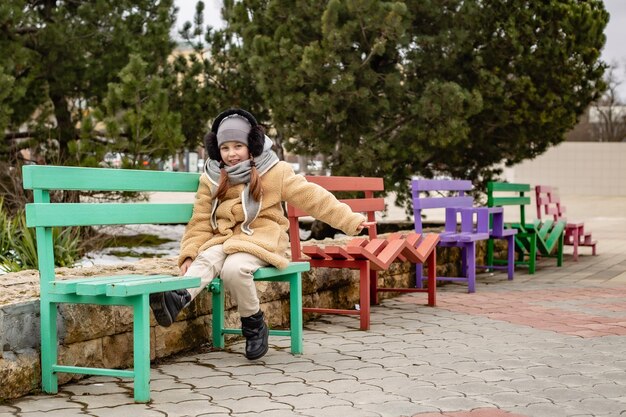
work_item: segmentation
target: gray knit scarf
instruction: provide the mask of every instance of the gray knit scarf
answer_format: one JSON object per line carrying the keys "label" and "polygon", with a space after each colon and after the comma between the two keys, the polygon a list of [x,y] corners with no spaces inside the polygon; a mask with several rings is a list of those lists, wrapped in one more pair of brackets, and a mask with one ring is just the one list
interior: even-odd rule
{"label": "gray knit scarf", "polygon": [[[227,166],[225,167],[230,185],[245,184],[241,197],[244,211],[244,221],[241,226],[242,231],[248,235],[252,235],[253,231],[249,226],[256,218],[260,211],[261,205],[261,201],[256,201],[252,196],[249,188],[250,184],[251,168],[250,159],[239,163],[234,166]],[[279,162],[279,158],[271,149],[273,143],[266,135],[263,150],[260,156],[254,158],[254,162],[260,176],[264,175],[269,169]],[[212,195],[215,195],[221,175],[219,162],[208,158],[204,168],[204,172],[208,177],[213,186],[211,190]],[[217,229],[216,212],[219,201],[213,197],[211,213],[211,224],[214,229]]]}

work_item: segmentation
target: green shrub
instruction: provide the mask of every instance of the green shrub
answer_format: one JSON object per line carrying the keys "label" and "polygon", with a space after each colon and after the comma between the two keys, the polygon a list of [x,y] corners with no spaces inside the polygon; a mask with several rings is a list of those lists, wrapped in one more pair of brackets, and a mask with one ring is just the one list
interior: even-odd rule
{"label": "green shrub", "polygon": [[[36,244],[36,234],[35,229],[27,227],[24,211],[18,211],[14,217],[9,217],[5,210],[1,210],[0,219],[0,270],[7,272],[15,272],[26,269],[37,269],[38,263]],[[53,236],[56,266],[73,266],[81,255],[80,244],[80,234],[78,228],[53,228]],[[3,206],[3,202],[0,198],[0,210]]]}

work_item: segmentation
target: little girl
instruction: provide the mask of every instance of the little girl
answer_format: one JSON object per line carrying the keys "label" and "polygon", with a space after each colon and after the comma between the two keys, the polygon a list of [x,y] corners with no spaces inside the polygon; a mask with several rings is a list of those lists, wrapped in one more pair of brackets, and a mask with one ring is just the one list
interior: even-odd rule
{"label": "little girl", "polygon": [[216,276],[220,276],[226,288],[235,299],[242,322],[242,332],[246,340],[245,356],[251,360],[260,358],[267,353],[269,330],[264,320],[252,275],[258,268],[269,265],[284,269],[289,264],[285,254],[288,247],[288,220],[283,211],[282,200],[299,208],[349,235],[358,234],[363,228],[371,225],[362,214],[353,213],[347,205],[338,201],[332,194],[316,184],[310,183],[301,175],[296,175],[290,164],[280,161],[271,148],[272,143],[251,113],[240,109],[230,109],[218,115],[205,139],[205,146],[209,156],[201,176],[192,215],[182,239],[180,256],[178,261],[182,275],[201,277],[201,287],[192,289],[159,293],[150,295],[151,307],[158,323],[163,326],[170,326],[181,310],[191,302]]}

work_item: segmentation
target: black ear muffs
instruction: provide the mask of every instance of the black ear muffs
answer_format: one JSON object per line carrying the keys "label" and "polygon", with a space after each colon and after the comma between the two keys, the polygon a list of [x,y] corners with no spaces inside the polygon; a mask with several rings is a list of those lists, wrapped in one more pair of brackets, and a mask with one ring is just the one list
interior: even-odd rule
{"label": "black ear muffs", "polygon": [[220,124],[225,118],[236,114],[248,120],[251,126],[251,130],[248,135],[248,146],[250,153],[253,157],[259,156],[263,151],[265,137],[265,133],[263,128],[257,121],[253,115],[245,110],[234,108],[220,113],[214,121],[210,132],[204,137],[204,142],[209,158],[217,161],[221,161],[221,157],[217,141],[217,131]]}

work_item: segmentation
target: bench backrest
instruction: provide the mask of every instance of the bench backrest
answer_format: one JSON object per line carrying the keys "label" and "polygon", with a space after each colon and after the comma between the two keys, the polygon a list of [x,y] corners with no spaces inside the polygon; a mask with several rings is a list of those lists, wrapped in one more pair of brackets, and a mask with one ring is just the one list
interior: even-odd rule
{"label": "bench backrest", "polygon": [[[414,215],[415,230],[418,234],[423,232],[422,217],[422,210],[441,208],[446,209],[450,208],[473,207],[473,198],[465,193],[472,190],[472,183],[468,180],[442,180],[420,179],[414,179],[411,181],[412,193],[412,200]],[[455,216],[446,216],[446,222],[449,218],[456,224]],[[456,227],[446,224],[446,230],[452,230]]]}
{"label": "bench backrest", "polygon": [[[330,176],[304,176],[308,181],[317,184],[331,192],[358,192],[359,196],[340,200],[349,205],[354,212],[360,212],[366,215],[368,221],[375,221],[375,212],[384,210],[385,206],[384,198],[374,196],[374,192],[380,192],[384,191],[384,184],[382,178],[372,177],[352,177]],[[288,204],[288,216],[290,224],[289,230],[292,260],[297,261],[302,259],[302,254],[300,240],[300,234],[299,217],[306,216],[310,214]],[[369,236],[372,240],[377,237],[376,225],[369,228]]]}
{"label": "bench backrest", "polygon": [[566,208],[561,203],[556,189],[550,186],[538,185],[535,188],[535,199],[538,219],[543,219],[543,215],[551,215],[554,221],[557,221],[565,218],[564,213],[566,212]]}
{"label": "bench backrest", "polygon": [[36,228],[39,267],[42,284],[54,280],[54,244],[52,236],[52,227],[104,225],[149,224],[172,224],[187,223],[191,217],[193,207],[191,203],[154,204],[148,203],[50,203],[50,191],[61,190],[89,191],[176,192],[197,192],[200,174],[192,173],[96,168],[27,165],[23,167],[23,188],[33,190],[34,202],[26,205],[27,226]]}
{"label": "bench backrest", "polygon": [[531,188],[530,184],[497,182],[489,182],[487,189],[487,203],[488,207],[507,206],[518,206],[520,211],[520,223],[525,225],[525,206],[531,204],[530,192]]}

